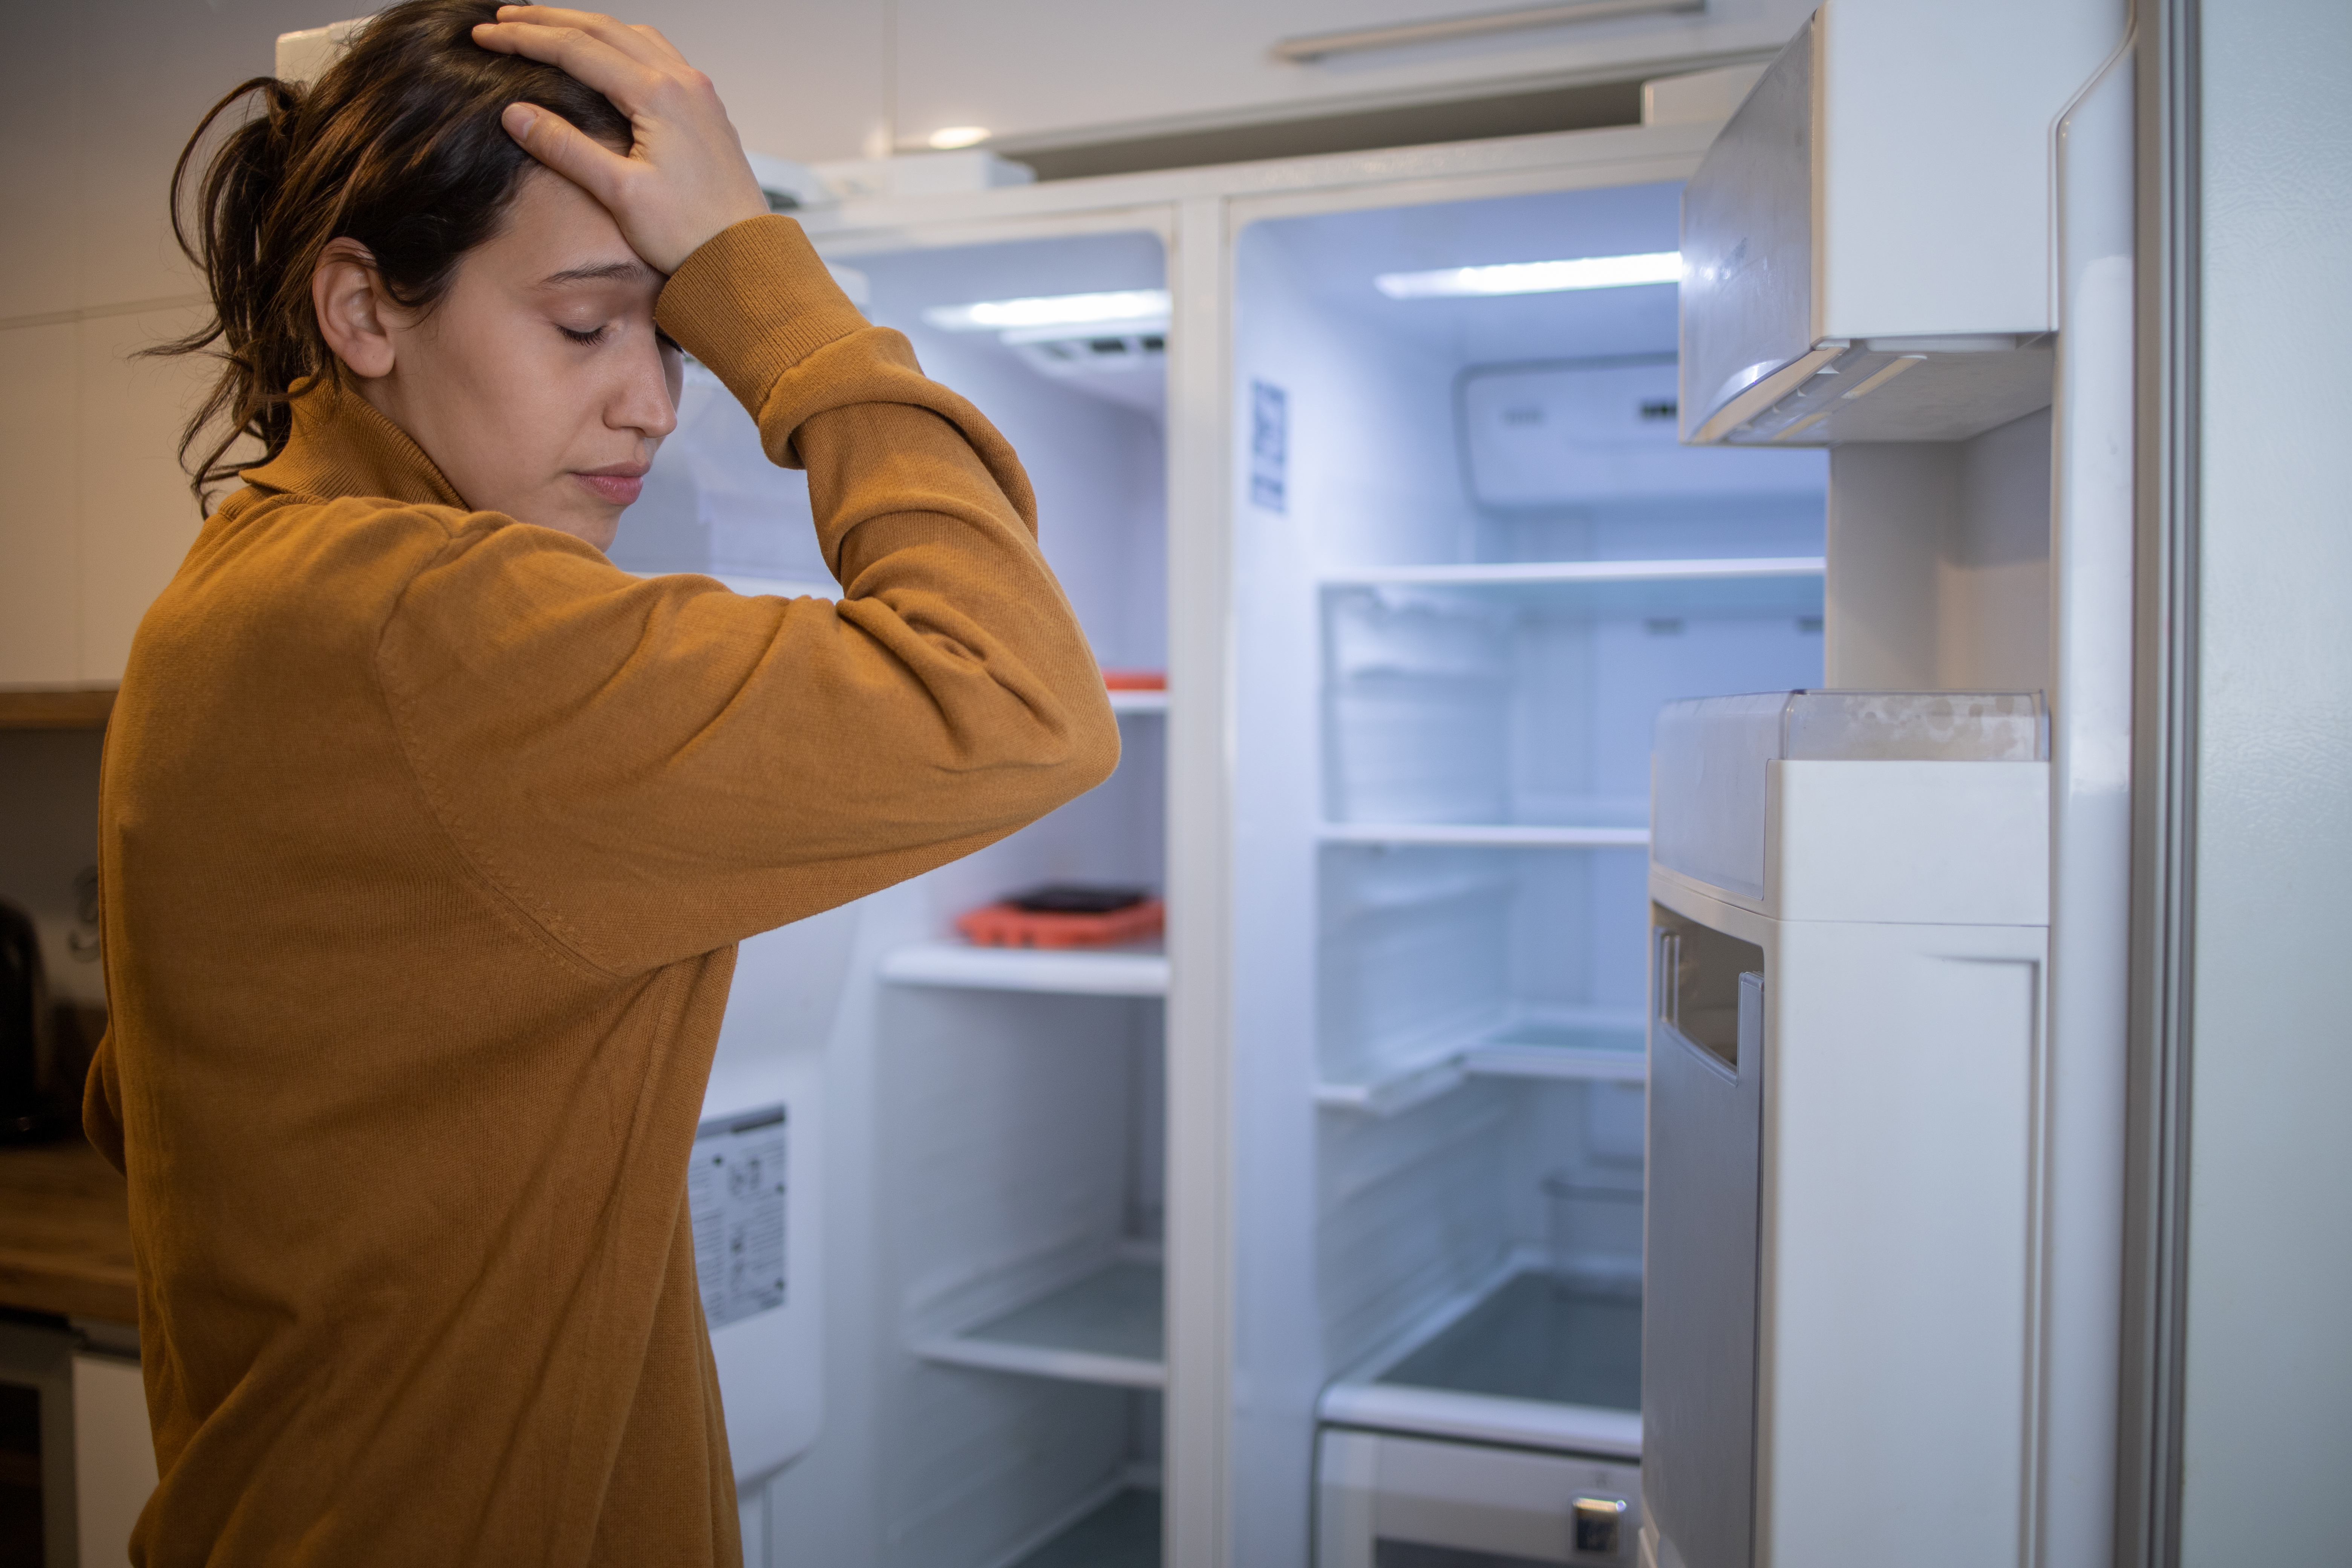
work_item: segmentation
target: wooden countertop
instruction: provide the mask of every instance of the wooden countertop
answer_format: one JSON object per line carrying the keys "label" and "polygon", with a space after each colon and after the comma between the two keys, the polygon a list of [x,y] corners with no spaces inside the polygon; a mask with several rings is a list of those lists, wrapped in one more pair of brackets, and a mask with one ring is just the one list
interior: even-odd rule
{"label": "wooden countertop", "polygon": [[120,1322],[136,1322],[137,1306],[126,1182],[87,1142],[78,1136],[40,1144],[0,1149],[0,1306]]}

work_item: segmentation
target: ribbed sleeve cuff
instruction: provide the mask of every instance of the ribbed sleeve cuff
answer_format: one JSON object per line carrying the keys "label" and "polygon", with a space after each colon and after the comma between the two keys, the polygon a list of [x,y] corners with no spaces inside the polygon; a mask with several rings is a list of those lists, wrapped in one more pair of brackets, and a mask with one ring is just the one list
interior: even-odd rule
{"label": "ribbed sleeve cuff", "polygon": [[777,379],[822,347],[868,325],[840,289],[796,222],[784,215],[770,215],[734,224],[694,251],[665,285],[656,305],[656,321],[680,345],[709,367],[757,417]]}

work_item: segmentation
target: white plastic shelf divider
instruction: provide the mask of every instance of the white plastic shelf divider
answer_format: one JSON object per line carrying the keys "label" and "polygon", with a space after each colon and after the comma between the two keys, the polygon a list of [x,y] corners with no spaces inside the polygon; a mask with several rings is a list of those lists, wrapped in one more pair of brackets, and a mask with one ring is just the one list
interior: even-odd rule
{"label": "white plastic shelf divider", "polygon": [[[1636,1083],[1646,1082],[1646,1054],[1641,1049],[1544,1044],[1527,1038],[1528,1019],[1433,1046],[1399,1062],[1381,1077],[1364,1081],[1321,1081],[1312,1093],[1318,1106],[1385,1118],[1413,1108],[1459,1088],[1472,1077],[1501,1077]],[[1564,1026],[1582,1032],[1640,1037],[1640,1023],[1613,1013],[1596,1013]]]}
{"label": "white plastic shelf divider", "polygon": [[1491,824],[1384,824],[1326,823],[1318,827],[1318,837],[1323,842],[1367,844],[1519,848],[1644,847],[1651,842],[1647,827]]}
{"label": "white plastic shelf divider", "polygon": [[1326,589],[1394,587],[1478,590],[1514,600],[1597,615],[1634,615],[1652,613],[1817,615],[1821,612],[1825,572],[1825,557],[1766,557],[1642,561],[1544,562],[1370,567],[1328,575],[1322,580]]}
{"label": "white plastic shelf divider", "polygon": [[1131,1388],[1160,1389],[1166,1385],[1162,1268],[1159,1263],[1122,1258],[1074,1281],[958,1333],[918,1342],[912,1350],[927,1360],[986,1370]]}
{"label": "white plastic shelf divider", "polygon": [[1646,1082],[1646,1056],[1640,1051],[1569,1048],[1498,1042],[1474,1047],[1464,1052],[1460,1059],[1464,1071],[1469,1075],[1639,1083]]}
{"label": "white plastic shelf divider", "polygon": [[1168,693],[1164,690],[1137,689],[1114,689],[1108,693],[1111,709],[1116,715],[1165,715],[1168,710]]}
{"label": "white plastic shelf divider", "polygon": [[885,956],[878,971],[883,981],[902,984],[1053,994],[1150,997],[1166,995],[1169,984],[1169,962],[1164,952],[1132,949],[1090,950],[984,947],[950,942],[931,942],[896,949]]}

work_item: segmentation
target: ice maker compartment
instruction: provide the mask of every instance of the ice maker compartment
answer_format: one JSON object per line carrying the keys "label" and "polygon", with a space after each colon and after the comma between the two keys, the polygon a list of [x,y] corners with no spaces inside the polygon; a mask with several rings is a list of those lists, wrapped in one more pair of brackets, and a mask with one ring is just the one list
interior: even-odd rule
{"label": "ice maker compartment", "polygon": [[2033,762],[2048,756],[2048,714],[2040,692],[1910,692],[1835,689],[1809,689],[1684,700],[1664,705],[1655,722],[1653,755],[1654,858],[1661,866],[1741,895],[1763,897],[1768,766],[1773,761]]}

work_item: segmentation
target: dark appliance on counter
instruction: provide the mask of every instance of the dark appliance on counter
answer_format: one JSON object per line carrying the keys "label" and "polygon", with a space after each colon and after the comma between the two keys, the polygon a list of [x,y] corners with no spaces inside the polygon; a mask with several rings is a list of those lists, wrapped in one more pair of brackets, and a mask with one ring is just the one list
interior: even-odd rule
{"label": "dark appliance on counter", "polygon": [[0,1144],[33,1142],[55,1135],[71,1126],[71,1119],[60,1112],[58,1032],[47,995],[37,931],[31,919],[16,906],[0,900]]}

